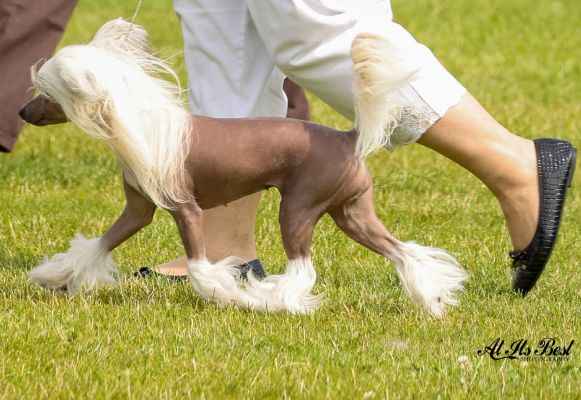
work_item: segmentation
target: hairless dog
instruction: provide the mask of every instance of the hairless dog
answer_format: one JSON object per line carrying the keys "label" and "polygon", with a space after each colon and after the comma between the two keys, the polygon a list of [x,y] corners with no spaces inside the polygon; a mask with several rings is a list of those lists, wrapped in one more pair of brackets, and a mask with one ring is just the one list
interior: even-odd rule
{"label": "hairless dog", "polygon": [[[317,276],[309,254],[316,222],[327,212],[348,236],[394,262],[406,293],[427,311],[440,316],[447,304],[457,304],[456,295],[467,275],[454,259],[442,250],[399,241],[387,231],[376,215],[374,209],[371,177],[362,156],[385,141],[394,114],[390,112],[391,101],[384,90],[375,90],[376,76],[389,73],[383,39],[370,35],[359,36],[352,44],[360,129],[345,132],[299,120],[280,118],[222,119],[188,115],[175,96],[174,88],[158,76],[168,68],[148,50],[146,32],[138,26],[117,19],[104,25],[89,45],[65,47],[32,75],[41,94],[20,110],[21,118],[37,126],[72,121],[90,135],[106,140],[122,164],[126,206],[120,217],[102,237],[90,240],[82,238],[73,240],[69,251],[55,256],[30,272],[30,280],[44,287],[58,289],[65,287],[73,295],[85,285],[92,289],[98,282],[113,283],[115,266],[108,253],[151,222],[156,206],[171,212],[179,230],[188,260],[188,275],[194,289],[199,295],[220,305],[232,304],[264,311],[285,310],[294,313],[309,313],[319,305],[320,297],[311,293]],[[226,204],[241,197],[273,187],[281,193],[279,216],[283,243],[289,262],[285,272],[259,280],[250,274],[243,280],[234,267],[239,261],[231,257],[211,265],[206,259],[203,230],[203,210]],[[361,127],[364,121],[373,132],[367,135]]]}

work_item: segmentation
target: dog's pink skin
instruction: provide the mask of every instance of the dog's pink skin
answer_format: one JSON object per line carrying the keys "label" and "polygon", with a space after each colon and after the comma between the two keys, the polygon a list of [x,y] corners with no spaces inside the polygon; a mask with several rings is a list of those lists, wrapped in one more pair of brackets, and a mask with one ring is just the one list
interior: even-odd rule
{"label": "dog's pink skin", "polygon": [[[202,210],[226,204],[234,200],[271,187],[276,187],[282,195],[279,217],[284,247],[289,259],[309,256],[312,234],[316,223],[324,213],[329,213],[339,227],[350,237],[384,256],[392,254],[398,242],[385,228],[374,213],[371,177],[363,162],[354,155],[356,131],[344,132],[303,121],[284,118],[259,118],[217,119],[192,115],[192,145],[185,163],[188,191],[195,195],[195,199],[188,203],[178,204],[174,210],[169,210],[177,224],[189,259],[205,259]],[[102,238],[108,250],[113,249],[152,221],[155,205],[135,188],[124,173],[124,186],[127,202],[124,212]],[[66,122],[67,118],[58,105],[38,96],[21,109],[21,118],[35,125],[45,125]]]}

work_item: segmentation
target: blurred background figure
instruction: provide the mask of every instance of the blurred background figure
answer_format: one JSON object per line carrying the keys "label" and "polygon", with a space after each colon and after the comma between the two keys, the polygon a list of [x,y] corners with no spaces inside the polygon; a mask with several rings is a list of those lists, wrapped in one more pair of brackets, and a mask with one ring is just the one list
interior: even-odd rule
{"label": "blurred background figure", "polygon": [[30,77],[30,66],[44,58],[48,58],[54,50],[60,39],[75,6],[77,0],[0,0],[0,152],[11,152],[21,130],[23,123],[18,114],[18,110],[33,97],[34,93]]}

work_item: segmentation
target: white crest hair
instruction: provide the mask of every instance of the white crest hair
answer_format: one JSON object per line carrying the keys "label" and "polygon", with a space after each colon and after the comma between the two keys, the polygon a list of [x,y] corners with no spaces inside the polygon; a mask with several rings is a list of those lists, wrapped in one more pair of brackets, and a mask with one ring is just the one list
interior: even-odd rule
{"label": "white crest hair", "polygon": [[174,208],[175,204],[188,201],[193,195],[184,191],[185,174],[183,165],[189,149],[191,130],[190,117],[179,97],[180,87],[161,78],[161,74],[169,74],[178,82],[177,77],[166,62],[156,57],[148,48],[147,32],[141,27],[118,18],[103,25],[88,45],[71,46],[61,49],[36,72],[36,67],[32,71],[33,83],[42,94],[61,105],[67,117],[89,135],[106,140],[123,165],[136,179],[142,191],[157,205],[163,208]]}
{"label": "white crest hair", "polygon": [[358,135],[356,146],[356,155],[364,159],[369,153],[385,146],[392,148],[390,138],[397,125],[401,107],[393,95],[395,91],[407,83],[418,68],[413,57],[406,57],[405,61],[400,57],[396,57],[401,51],[385,39],[379,36],[370,34],[360,34],[354,40],[351,47],[351,55],[355,77],[353,87]]}

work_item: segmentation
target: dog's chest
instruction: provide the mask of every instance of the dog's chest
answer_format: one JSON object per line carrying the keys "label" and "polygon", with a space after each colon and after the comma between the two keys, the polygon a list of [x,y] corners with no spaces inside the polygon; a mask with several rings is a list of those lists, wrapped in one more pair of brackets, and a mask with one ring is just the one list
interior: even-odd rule
{"label": "dog's chest", "polygon": [[135,176],[132,172],[125,168],[123,168],[123,177],[127,184],[137,191],[142,192],[141,188],[136,177]]}

